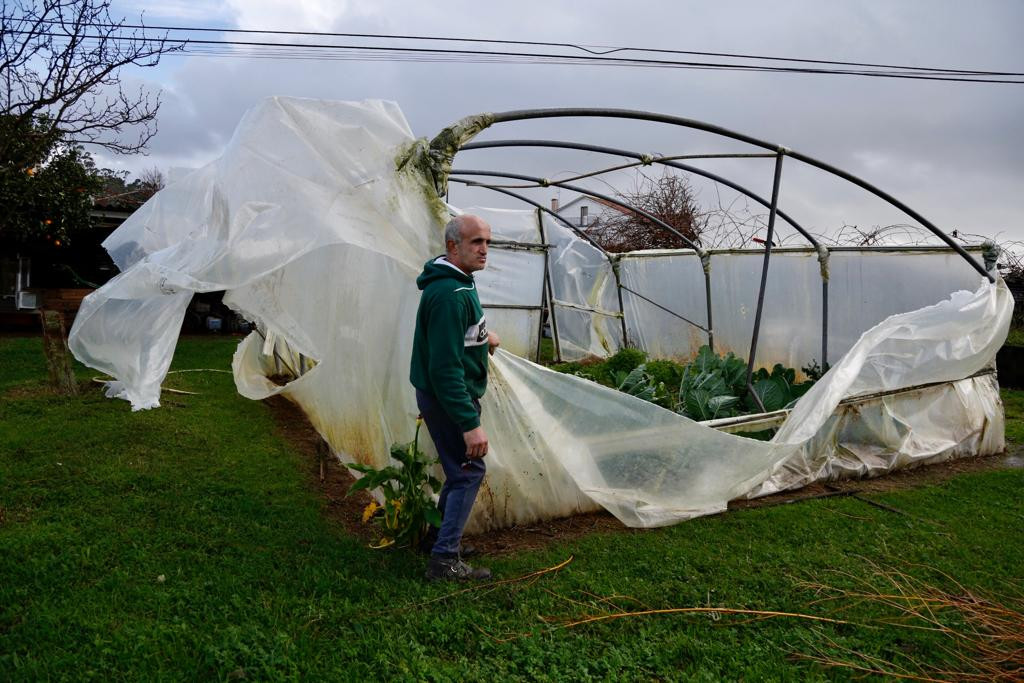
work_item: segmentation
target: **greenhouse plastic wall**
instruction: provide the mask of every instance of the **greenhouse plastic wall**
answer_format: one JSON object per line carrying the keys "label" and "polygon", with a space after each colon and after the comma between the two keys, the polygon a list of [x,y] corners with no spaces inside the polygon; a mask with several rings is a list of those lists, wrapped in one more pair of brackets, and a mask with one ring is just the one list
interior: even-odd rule
{"label": "greenhouse plastic wall", "polygon": [[610,262],[604,254],[563,225],[545,215],[541,218],[552,246],[549,269],[552,288],[552,306],[556,320],[558,348],[563,359],[571,360],[592,355],[607,356],[623,346],[621,315],[616,290],[616,279]]}
{"label": "greenhouse plastic wall", "polygon": [[[865,330],[889,316],[934,304],[956,291],[976,288],[980,277],[956,254],[938,247],[878,248],[844,248],[829,250],[829,363],[841,358]],[[624,287],[622,298],[629,345],[644,350],[656,358],[689,359],[707,342],[707,332],[679,317],[707,326],[702,263],[689,249],[632,252],[618,257],[619,276]],[[607,356],[622,347],[622,336],[617,327],[616,281],[607,257],[559,223],[544,215],[545,230],[553,239],[551,274],[562,359],[576,360],[589,355]],[[822,310],[822,276],[817,252],[809,248],[783,248],[774,250],[768,279],[756,365],[770,367],[777,362],[796,369],[821,360]],[[716,351],[747,359],[756,305],[763,249],[711,251],[711,291]],[[980,247],[971,250],[980,256]]]}
{"label": "greenhouse plastic wall", "polygon": [[[923,248],[899,250],[866,248],[834,251],[830,254],[829,341],[829,362],[834,362],[850,349],[861,333],[886,317],[936,303],[958,290],[976,288],[980,277],[957,255],[943,249]],[[778,249],[774,251],[768,277],[756,365],[771,367],[775,362],[799,369],[815,359],[821,365],[821,276],[816,252],[806,249]],[[756,307],[762,250],[711,252],[712,299],[716,351],[747,358]],[[671,302],[671,310],[705,325],[701,264],[691,254],[635,252],[621,260],[620,271],[623,283],[657,301]],[[657,357],[690,358],[707,339],[700,330],[626,292],[626,319],[630,342]]]}

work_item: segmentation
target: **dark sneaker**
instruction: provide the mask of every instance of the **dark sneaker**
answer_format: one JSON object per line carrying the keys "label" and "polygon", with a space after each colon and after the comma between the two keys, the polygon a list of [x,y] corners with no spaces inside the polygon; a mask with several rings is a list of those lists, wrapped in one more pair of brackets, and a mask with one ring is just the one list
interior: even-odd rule
{"label": "dark sneaker", "polygon": [[492,575],[489,569],[480,567],[474,568],[467,564],[458,557],[447,558],[432,556],[429,561],[425,576],[429,580],[433,581],[440,580],[454,580],[458,581],[471,580],[485,580],[490,579]]}

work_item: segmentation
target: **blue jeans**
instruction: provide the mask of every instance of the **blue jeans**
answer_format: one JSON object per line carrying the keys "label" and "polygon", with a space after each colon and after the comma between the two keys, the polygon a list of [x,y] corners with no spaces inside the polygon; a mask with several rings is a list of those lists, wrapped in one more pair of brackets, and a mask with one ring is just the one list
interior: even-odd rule
{"label": "blue jeans", "polygon": [[[442,522],[436,542],[432,549],[432,555],[454,558],[459,552],[462,534],[486,471],[484,459],[468,459],[462,429],[450,419],[438,400],[434,396],[417,389],[416,396],[418,407],[434,443],[445,475],[445,481],[440,492],[438,506],[442,516]],[[478,413],[480,409],[479,401],[473,400]]]}

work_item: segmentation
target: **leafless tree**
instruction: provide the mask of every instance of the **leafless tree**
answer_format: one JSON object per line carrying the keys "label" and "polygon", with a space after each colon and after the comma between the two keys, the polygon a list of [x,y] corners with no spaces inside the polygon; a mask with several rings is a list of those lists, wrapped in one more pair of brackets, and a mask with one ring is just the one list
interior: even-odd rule
{"label": "leafless tree", "polygon": [[162,173],[156,166],[142,172],[139,178],[138,182],[141,188],[149,191],[150,195],[154,194],[165,187],[166,183]]}
{"label": "leafless tree", "polygon": [[[10,131],[29,131],[62,139],[66,143],[92,143],[115,153],[126,154],[142,152],[157,130],[156,119],[161,97],[142,88],[137,91],[128,91],[121,85],[120,70],[126,66],[154,67],[163,55],[181,50],[185,44],[168,40],[166,35],[154,36],[143,29],[126,27],[124,21],[112,19],[109,13],[110,0],[2,0],[0,22],[0,107]],[[0,138],[0,161],[8,158],[11,141]]]}
{"label": "leafless tree", "polygon": [[1007,241],[1000,244],[1001,252],[999,262],[999,267],[1000,271],[1008,280],[1012,279],[1024,287],[1024,241]]}
{"label": "leafless tree", "polygon": [[707,249],[723,248],[732,249],[740,249],[757,246],[758,234],[766,234],[768,213],[752,211],[749,201],[743,196],[736,193],[727,203],[723,198],[718,183],[714,183],[715,203],[705,211],[705,227],[701,235],[701,246]]}
{"label": "leafless tree", "polygon": [[[657,218],[670,226],[694,243],[699,243],[700,237],[706,225],[706,216],[701,212],[695,193],[685,176],[670,173],[666,170],[660,177],[652,177],[643,173],[638,173],[632,190],[619,193],[619,198],[625,203]],[[609,251],[616,252],[661,248],[685,248],[689,246],[685,240],[638,212],[608,206],[588,232],[596,241]]]}

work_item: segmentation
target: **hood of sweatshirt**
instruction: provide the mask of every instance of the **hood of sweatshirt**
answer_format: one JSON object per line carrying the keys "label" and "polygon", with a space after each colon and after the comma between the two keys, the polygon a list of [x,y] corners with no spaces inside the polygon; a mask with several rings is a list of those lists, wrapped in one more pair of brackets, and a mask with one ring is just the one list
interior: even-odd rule
{"label": "hood of sweatshirt", "polygon": [[416,280],[418,288],[421,290],[425,289],[429,284],[438,280],[450,278],[465,284],[474,285],[474,278],[449,262],[442,256],[430,260],[425,263],[423,271]]}

